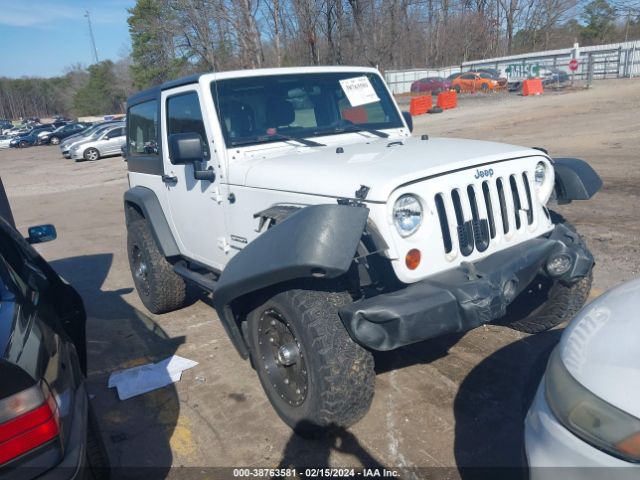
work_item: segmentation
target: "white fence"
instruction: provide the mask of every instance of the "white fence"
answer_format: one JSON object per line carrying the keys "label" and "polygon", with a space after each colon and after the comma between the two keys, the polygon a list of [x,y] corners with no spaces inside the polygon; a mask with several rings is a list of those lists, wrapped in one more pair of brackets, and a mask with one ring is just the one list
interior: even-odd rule
{"label": "white fence", "polygon": [[640,41],[603,45],[561,49],[464,62],[460,67],[456,66],[434,69],[390,70],[385,72],[385,78],[393,93],[405,93],[410,91],[411,82],[429,76],[446,76],[459,71],[466,71],[478,68],[495,68],[510,80],[537,76],[541,68],[561,70],[570,73],[568,66],[572,58],[578,59],[578,68],[575,73],[575,78],[585,80],[610,78],[629,77],[640,75]]}
{"label": "white fence", "polygon": [[395,94],[405,93],[410,91],[411,83],[419,79],[427,77],[446,77],[454,73],[457,73],[461,71],[461,66],[453,66],[436,69],[422,69],[400,70],[388,70],[384,72],[385,79],[391,90]]}

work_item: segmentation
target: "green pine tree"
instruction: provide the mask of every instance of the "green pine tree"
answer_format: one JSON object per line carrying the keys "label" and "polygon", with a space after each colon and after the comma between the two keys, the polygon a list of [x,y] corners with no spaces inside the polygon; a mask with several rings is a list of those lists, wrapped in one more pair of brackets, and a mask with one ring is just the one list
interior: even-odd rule
{"label": "green pine tree", "polygon": [[171,13],[164,0],[137,0],[136,5],[127,11],[131,14],[128,19],[129,28],[132,44],[132,51],[131,55],[132,63],[131,68],[134,86],[139,89],[146,88],[180,76],[186,64],[186,60],[181,58],[175,58],[175,52],[173,46],[173,38],[166,30],[171,21]]}

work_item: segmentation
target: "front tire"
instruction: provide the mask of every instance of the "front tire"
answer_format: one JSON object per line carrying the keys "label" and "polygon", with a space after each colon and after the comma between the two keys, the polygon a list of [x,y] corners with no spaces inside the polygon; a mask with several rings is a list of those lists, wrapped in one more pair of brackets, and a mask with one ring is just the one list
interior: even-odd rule
{"label": "front tire", "polygon": [[50,143],[53,145],[58,145],[60,142],[60,138],[55,136],[50,138]]}
{"label": "front tire", "polygon": [[186,285],[184,279],[174,272],[172,265],[166,259],[157,246],[146,220],[140,219],[132,222],[127,226],[127,247],[130,267],[135,286],[142,303],[151,313],[158,314],[164,313],[178,309],[184,306],[186,298]]}
{"label": "front tire", "polygon": [[[586,302],[589,296],[593,279],[593,269],[585,276],[572,285],[566,285],[542,276],[538,276],[525,291],[521,293],[507,309],[507,314],[499,323],[506,325],[516,330],[527,333],[539,333],[550,329],[573,318]],[[554,224],[562,223],[574,232],[577,230],[561,216],[555,212],[551,212],[551,218]],[[583,244],[585,240],[580,237]]]}
{"label": "front tire", "polygon": [[328,433],[337,428],[348,427],[362,418],[370,407],[374,392],[375,376],[372,354],[354,342],[349,336],[338,315],[338,309],[352,301],[347,293],[310,290],[289,290],[277,294],[249,313],[248,318],[248,334],[253,364],[269,400],[280,417],[300,435],[314,437]]}

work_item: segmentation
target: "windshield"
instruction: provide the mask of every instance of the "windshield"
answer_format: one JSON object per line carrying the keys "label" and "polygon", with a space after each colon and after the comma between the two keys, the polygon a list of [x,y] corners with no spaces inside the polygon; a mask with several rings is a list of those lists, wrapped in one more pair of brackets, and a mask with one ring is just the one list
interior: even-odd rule
{"label": "windshield", "polygon": [[248,77],[214,81],[211,86],[226,143],[230,146],[249,145],[283,140],[282,135],[301,138],[335,134],[355,130],[360,126],[363,130],[399,128],[404,126],[395,105],[381,79],[377,74],[358,72],[332,72]]}

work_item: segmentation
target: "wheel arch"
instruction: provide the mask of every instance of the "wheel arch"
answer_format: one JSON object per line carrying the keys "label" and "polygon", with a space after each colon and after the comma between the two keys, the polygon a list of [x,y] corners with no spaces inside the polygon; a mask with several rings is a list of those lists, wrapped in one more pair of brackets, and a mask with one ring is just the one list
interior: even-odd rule
{"label": "wheel arch", "polygon": [[294,281],[298,284],[311,282],[324,285],[348,272],[351,267],[367,223],[369,209],[362,207],[339,205],[314,205],[298,210],[281,223],[276,224],[250,243],[230,260],[219,279],[213,297],[213,304],[226,330],[243,359],[248,357],[248,351],[240,325],[244,317],[266,292],[283,288]]}
{"label": "wheel arch", "polygon": [[555,172],[555,190],[558,202],[561,204],[569,203],[574,200],[587,200],[594,196],[602,187],[603,183],[600,177],[590,165],[583,160],[575,158],[553,158],[553,165]]}
{"label": "wheel arch", "polygon": [[136,186],[125,192],[124,197],[125,217],[127,225],[136,220],[141,218],[145,219],[148,223],[155,241],[163,255],[168,258],[179,256],[180,252],[169,226],[159,201],[156,195],[151,189],[140,186]]}

